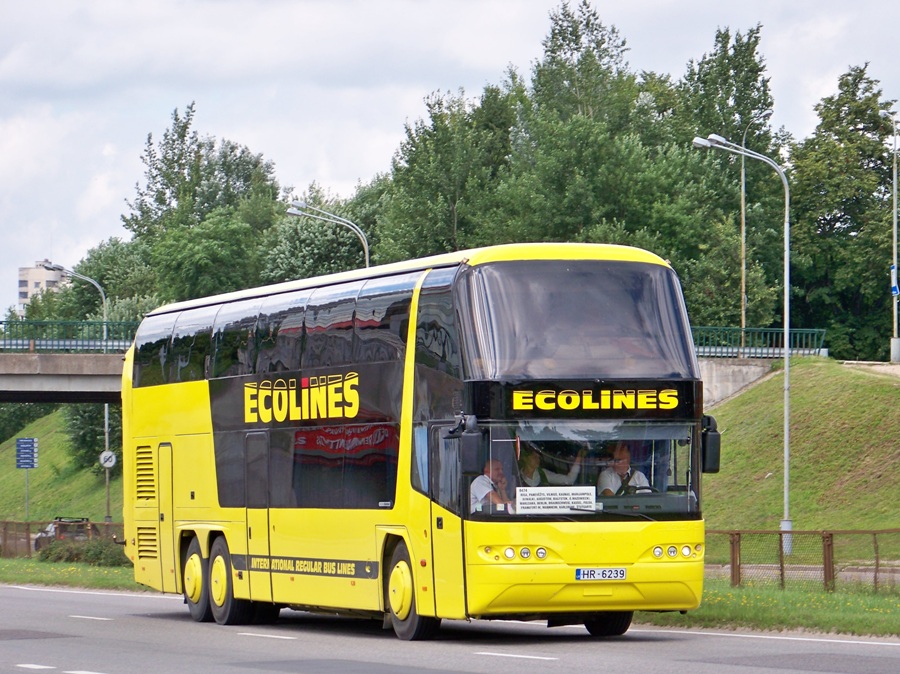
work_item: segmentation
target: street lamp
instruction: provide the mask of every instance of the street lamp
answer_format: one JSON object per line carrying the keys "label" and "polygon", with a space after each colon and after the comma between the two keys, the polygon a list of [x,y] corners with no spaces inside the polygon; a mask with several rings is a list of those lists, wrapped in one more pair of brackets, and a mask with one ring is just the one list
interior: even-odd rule
{"label": "street lamp", "polygon": [[[746,287],[746,188],[745,155],[741,154],[741,185],[740,198],[741,220],[741,286],[740,290],[741,296],[741,347],[745,347],[746,311],[747,300]],[[749,129],[755,122],[768,119],[774,112],[770,109],[758,113],[752,116],[745,129],[742,136],[741,148],[746,150],[746,139]]]}
{"label": "street lamp", "polygon": [[[365,265],[368,269],[370,263],[368,242],[365,234],[359,226],[347,219],[313,206],[302,200],[293,200],[292,207],[287,210],[287,214],[299,217],[308,217],[343,226],[354,232],[362,244],[365,256]],[[322,215],[316,215],[307,211],[314,211]]]}
{"label": "street lamp", "polygon": [[[783,351],[785,372],[784,381],[784,514],[781,524],[781,531],[786,532],[793,530],[789,512],[789,472],[790,450],[790,334],[789,330],[790,312],[790,224],[789,220],[790,198],[789,185],[786,176],[780,166],[769,157],[737,145],[716,134],[711,134],[706,138],[694,137],[693,146],[698,148],[719,150],[761,161],[772,167],[782,180],[785,197],[784,232],[784,296],[783,319]],[[792,543],[790,536],[783,536],[783,551],[790,555]]]}
{"label": "street lamp", "polygon": [[895,115],[882,110],[882,115],[891,119],[893,130],[893,189],[893,226],[892,230],[893,250],[891,270],[892,308],[892,337],[890,345],[890,362],[900,362],[900,338],[898,338],[898,285],[897,276],[898,254],[898,228],[897,177],[897,132]]}
{"label": "street lamp", "polygon": [[[95,280],[89,277],[64,267],[58,264],[52,264],[48,262],[44,262],[40,265],[49,271],[55,271],[87,282],[93,285],[100,293],[102,302],[103,330],[103,353],[107,353],[108,337],[108,322],[107,299],[104,291],[101,285]],[[104,402],[104,451],[109,452],[109,404]],[[106,487],[107,499],[105,521],[111,523],[109,487],[109,470],[107,467],[106,472]]]}

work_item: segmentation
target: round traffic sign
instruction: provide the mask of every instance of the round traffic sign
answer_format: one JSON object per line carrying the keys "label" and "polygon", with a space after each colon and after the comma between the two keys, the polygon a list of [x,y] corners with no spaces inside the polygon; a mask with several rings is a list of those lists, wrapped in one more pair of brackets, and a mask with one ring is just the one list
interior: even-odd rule
{"label": "round traffic sign", "polygon": [[116,463],[116,457],[114,453],[109,450],[104,450],[100,455],[100,462],[101,466],[108,469],[113,467]]}

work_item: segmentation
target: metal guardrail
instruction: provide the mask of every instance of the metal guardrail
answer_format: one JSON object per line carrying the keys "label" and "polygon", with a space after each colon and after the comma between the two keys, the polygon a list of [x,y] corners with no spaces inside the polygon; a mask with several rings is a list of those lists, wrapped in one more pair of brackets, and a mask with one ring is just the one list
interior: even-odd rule
{"label": "metal guardrail", "polygon": [[[784,354],[784,331],[780,329],[761,328],[717,327],[692,327],[692,333],[697,355],[703,357],[782,358]],[[825,355],[824,347],[825,329],[790,329],[789,334],[789,348],[791,356],[816,355]]]}
{"label": "metal guardrail", "polygon": [[78,352],[83,353],[124,352],[132,343],[139,324],[137,321],[54,321],[0,321],[0,352],[52,352],[63,353]]}

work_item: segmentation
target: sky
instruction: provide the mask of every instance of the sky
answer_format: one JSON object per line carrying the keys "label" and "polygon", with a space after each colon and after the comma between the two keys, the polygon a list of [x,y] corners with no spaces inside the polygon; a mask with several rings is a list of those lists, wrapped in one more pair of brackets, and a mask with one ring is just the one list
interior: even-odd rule
{"label": "sky", "polygon": [[[157,140],[170,125],[172,113],[196,102],[194,129],[202,135],[234,141],[273,162],[279,183],[301,193],[314,181],[335,197],[351,197],[356,186],[387,170],[409,124],[425,116],[424,98],[434,92],[459,92],[475,100],[487,84],[501,84],[510,66],[527,77],[540,52],[559,0],[161,0],[137,3],[118,0],[0,0],[0,312],[17,303],[18,268],[46,259],[71,269],[93,248],[111,237],[130,238],[120,222],[144,177],[141,159],[149,133]],[[799,140],[811,134],[816,126],[815,104],[837,91],[838,78],[851,67],[869,64],[868,75],[880,83],[885,100],[900,99],[900,59],[893,57],[895,27],[900,25],[900,3],[870,0],[753,0],[592,0],[604,25],[616,27],[629,48],[626,56],[630,69],[683,76],[689,61],[712,51],[717,28],[743,32],[762,24],[760,48],[774,99],[773,128],[782,127]]]}

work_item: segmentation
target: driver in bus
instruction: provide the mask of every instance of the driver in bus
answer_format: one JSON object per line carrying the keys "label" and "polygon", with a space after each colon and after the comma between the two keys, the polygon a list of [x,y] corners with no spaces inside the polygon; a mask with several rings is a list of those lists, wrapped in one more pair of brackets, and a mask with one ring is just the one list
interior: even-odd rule
{"label": "driver in bus", "polygon": [[487,506],[491,506],[498,511],[507,510],[512,513],[512,502],[506,494],[507,482],[501,463],[496,459],[489,459],[485,464],[482,474],[475,478],[470,486],[470,512],[475,512],[483,509]]}
{"label": "driver in bus", "polygon": [[644,474],[637,470],[633,470],[631,464],[631,453],[626,443],[620,441],[615,444],[612,456],[607,467],[600,474],[597,485],[598,491],[601,496],[618,496],[629,493],[633,493],[642,488],[650,488],[649,482]]}

